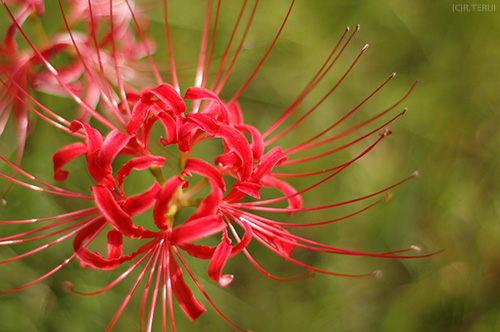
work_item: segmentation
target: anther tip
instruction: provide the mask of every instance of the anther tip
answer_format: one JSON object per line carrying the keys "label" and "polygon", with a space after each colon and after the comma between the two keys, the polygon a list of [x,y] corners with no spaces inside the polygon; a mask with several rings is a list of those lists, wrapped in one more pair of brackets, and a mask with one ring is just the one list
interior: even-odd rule
{"label": "anther tip", "polygon": [[410,248],[410,249],[414,251],[419,252],[421,251],[421,248],[420,247],[415,245],[411,245]]}
{"label": "anther tip", "polygon": [[390,75],[390,79],[391,78],[395,77],[397,73],[395,72],[394,72]]}
{"label": "anther tip", "polygon": [[419,175],[419,171],[417,171],[419,170],[415,171],[412,173],[412,177],[418,177]]}
{"label": "anther tip", "polygon": [[382,202],[386,202],[392,199],[393,197],[393,193],[389,192],[387,192],[384,196],[382,200]]}
{"label": "anther tip", "polygon": [[350,31],[350,27],[348,25],[346,28],[346,32]]}
{"label": "anther tip", "polygon": [[367,50],[369,46],[369,44],[367,44],[362,48],[361,52],[363,52]]}
{"label": "anther tip", "polygon": [[408,108],[405,108],[402,112],[403,115],[407,113],[408,112]]}
{"label": "anther tip", "polygon": [[357,24],[356,29],[356,31],[359,31],[360,29],[360,24]]}
{"label": "anther tip", "polygon": [[384,137],[384,138],[393,133],[392,132],[392,131],[387,128],[385,128],[384,132],[379,135],[383,137]]}
{"label": "anther tip", "polygon": [[6,205],[7,203],[7,201],[6,200],[2,198],[1,200],[0,198],[0,205]]}
{"label": "anther tip", "polygon": [[377,270],[372,273],[374,277],[379,278],[383,277],[382,276],[382,272],[381,270]]}
{"label": "anther tip", "polygon": [[65,292],[69,293],[73,291],[74,290],[73,285],[70,281],[63,281],[61,285],[62,290]]}

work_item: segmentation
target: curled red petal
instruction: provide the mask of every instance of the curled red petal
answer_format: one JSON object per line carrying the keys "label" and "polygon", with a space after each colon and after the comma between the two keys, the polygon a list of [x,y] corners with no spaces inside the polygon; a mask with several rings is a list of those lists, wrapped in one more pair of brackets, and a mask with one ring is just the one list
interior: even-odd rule
{"label": "curled red petal", "polygon": [[102,147],[94,152],[87,155],[87,161],[89,173],[97,183],[106,186],[113,189],[115,185],[115,179],[112,174],[112,163],[118,154],[123,150],[130,140],[132,136],[121,133],[118,129],[113,129],[106,137],[102,145]]}
{"label": "curled red petal", "polygon": [[117,258],[121,256],[123,252],[123,236],[117,230],[113,229],[108,232],[107,236],[108,246],[108,259],[113,259]]}
{"label": "curled red petal", "polygon": [[224,192],[225,190],[225,184],[221,174],[215,167],[202,160],[192,158],[187,160],[183,174],[184,175],[191,176],[191,172],[195,172],[207,178],[212,188],[210,193],[199,205],[197,209],[186,222],[188,222],[204,216],[216,214]]}
{"label": "curled red petal", "polygon": [[164,83],[154,89],[150,90],[150,92],[160,99],[163,102],[169,106],[175,113],[180,114],[184,113],[186,110],[186,106],[183,100],[179,94],[171,85]]}
{"label": "curled red petal", "polygon": [[196,299],[189,288],[186,284],[183,277],[182,271],[178,265],[169,249],[168,253],[170,256],[169,266],[170,270],[170,276],[172,284],[172,288],[176,299],[179,305],[188,318],[193,321],[203,313],[207,310],[206,309],[201,302]]}
{"label": "curled red petal", "polygon": [[[248,195],[255,198],[260,199],[260,196],[259,191],[262,187],[263,185],[259,183],[256,183],[248,181],[237,181],[233,186],[234,189],[246,195]],[[233,202],[238,201],[244,197],[244,195],[240,195],[236,194],[233,197],[234,191],[233,194],[231,193],[224,199],[228,202]]]}
{"label": "curled red petal", "polygon": [[122,255],[115,257],[108,257],[107,259],[103,257],[97,253],[91,251],[86,248],[81,248],[76,252],[76,256],[83,267],[88,268],[92,268],[102,270],[110,270],[115,268],[119,266],[125,262],[134,260],[138,255],[146,251],[152,247],[151,243],[146,243],[148,244],[143,245],[136,251],[131,254],[127,255]]}
{"label": "curled red petal", "polygon": [[144,212],[152,206],[155,202],[157,196],[161,190],[161,186],[155,182],[149,189],[144,192],[134,196],[128,197],[122,205],[123,210],[129,215],[132,216],[138,215]]}
{"label": "curled red petal", "polygon": [[144,229],[140,226],[136,227],[130,217],[120,206],[109,189],[101,186],[92,186],[91,188],[93,192],[96,203],[100,210],[106,218],[109,223],[118,231],[125,236],[129,238],[151,238],[156,236],[156,233]]}
{"label": "curled red petal", "polygon": [[113,129],[105,138],[101,148],[98,155],[98,162],[106,167],[111,167],[111,164],[116,157],[123,149],[128,143],[132,137],[132,136],[122,133],[117,129]]}
{"label": "curled red petal", "polygon": [[69,173],[68,171],[62,169],[68,162],[80,156],[84,155],[87,151],[87,144],[79,142],[77,143],[70,144],[60,149],[54,154],[52,158],[54,166],[54,180],[58,181],[62,181],[66,180]]}
{"label": "curled red petal", "polygon": [[237,171],[239,167],[240,168],[242,163],[241,159],[235,151],[230,151],[222,155],[217,156],[214,161],[215,164],[221,167],[225,167]]}
{"label": "curled red petal", "polygon": [[227,106],[230,113],[231,123],[231,124],[236,126],[238,125],[242,125],[244,124],[244,120],[243,113],[239,104],[236,100],[233,102],[228,104]]}
{"label": "curled red petal", "polygon": [[176,116],[175,118],[171,115],[165,112],[158,113],[158,117],[164,126],[167,138],[161,138],[160,141],[164,146],[178,142],[179,137],[179,133],[182,123],[181,117]]}
{"label": "curled red petal", "polygon": [[[240,201],[242,199],[247,195],[260,199],[260,195],[259,192],[263,185],[261,178],[268,177],[274,166],[287,159],[288,158],[283,152],[280,147],[275,147],[266,153],[262,158],[248,181],[237,181],[233,186],[233,190],[226,196],[224,200],[229,203]],[[267,187],[275,187],[283,192],[285,190],[289,193],[294,193],[296,192],[291,186],[286,183],[279,183],[280,179],[275,181],[269,180],[274,183],[272,185],[269,181]],[[290,203],[292,206],[301,205],[301,199],[298,195],[291,198]]]}
{"label": "curled red petal", "polygon": [[190,176],[190,172],[194,172],[199,174],[209,179],[209,180],[213,187],[216,187],[225,192],[225,184],[222,176],[216,168],[210,164],[202,160],[194,158],[189,158],[186,162],[183,174]]}
{"label": "curled red petal", "polygon": [[161,190],[157,196],[153,211],[153,218],[156,225],[159,229],[165,230],[169,228],[166,214],[169,208],[169,204],[173,196],[178,189],[186,183],[186,182],[179,177],[177,176],[171,178],[166,182]]}
{"label": "curled red petal", "polygon": [[143,170],[148,168],[152,166],[163,167],[165,161],[165,157],[155,156],[142,156],[130,160],[124,165],[121,168],[117,173],[116,180],[120,188],[122,187],[124,178],[130,175],[132,170]]}
{"label": "curled red petal", "polygon": [[247,180],[250,176],[252,171],[253,165],[253,161],[252,152],[249,144],[244,135],[233,127],[226,125],[221,125],[217,132],[213,136],[222,138],[224,143],[226,147],[229,151],[234,151],[238,157],[241,163],[239,168],[237,172],[240,180]]}
{"label": "curled red petal", "polygon": [[285,194],[285,196],[292,196],[288,198],[288,207],[292,209],[299,209],[303,206],[302,199],[300,195],[294,195],[298,191],[286,182],[278,179],[270,175],[262,177],[261,182],[267,187],[271,187],[275,188],[279,190]]}
{"label": "curled red petal", "polygon": [[226,225],[222,220],[221,216],[213,216],[209,216],[201,217],[197,219],[186,222],[177,227],[173,229],[171,239],[172,243],[177,244],[192,242],[204,238],[220,232],[225,229]]}
{"label": "curled red petal", "polygon": [[186,92],[184,98],[190,100],[213,100],[217,102],[219,106],[219,120],[224,123],[230,123],[230,115],[229,111],[226,106],[215,93],[206,89],[198,87],[189,87]]}
{"label": "curled red petal", "polygon": [[282,151],[281,147],[278,146],[271,149],[265,154],[253,173],[250,179],[250,181],[257,183],[260,182],[261,178],[265,176],[270,174],[271,170],[278,164],[284,161],[289,158]]}
{"label": "curled red petal", "polygon": [[204,245],[199,245],[191,243],[181,243],[176,245],[187,252],[190,256],[201,259],[209,259],[212,257],[216,247],[212,247]]}
{"label": "curled red petal", "polygon": [[252,143],[250,145],[251,147],[254,160],[260,160],[261,157],[264,149],[264,141],[262,135],[255,127],[248,125],[238,125],[234,127],[239,130],[250,134],[252,139]]}
{"label": "curled red petal", "polygon": [[154,103],[150,101],[146,101],[146,102],[141,99],[133,106],[132,113],[131,117],[128,124],[127,123],[126,128],[127,133],[131,134],[135,132],[142,127],[148,115],[151,108],[153,107]]}
{"label": "curled red petal", "polygon": [[227,274],[222,276],[222,270],[227,260],[230,256],[232,249],[231,245],[231,241],[225,232],[224,232],[220,243],[215,250],[209,264],[208,271],[209,277],[213,280],[219,283],[222,287],[224,287],[230,284],[234,277],[235,276]]}
{"label": "curled red petal", "polygon": [[88,149],[87,154],[93,153],[102,147],[103,141],[102,136],[99,131],[93,128],[88,124],[81,123],[80,121],[73,121],[70,126],[70,130],[73,132],[83,129],[87,138],[86,140]]}
{"label": "curled red petal", "polygon": [[188,124],[184,126],[181,135],[182,137],[186,136],[191,133],[195,129],[200,129],[206,132],[208,135],[213,136],[216,134],[221,125],[222,124],[212,117],[206,114],[200,113],[189,113],[186,118]]}

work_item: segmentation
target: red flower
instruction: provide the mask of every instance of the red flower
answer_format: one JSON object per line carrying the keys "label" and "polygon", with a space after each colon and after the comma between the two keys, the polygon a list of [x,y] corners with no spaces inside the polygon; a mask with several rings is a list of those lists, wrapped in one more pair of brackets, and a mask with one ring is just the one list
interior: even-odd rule
{"label": "red flower", "polygon": [[[331,95],[353,68],[368,46],[364,46],[335,85],[294,123],[278,131],[329,72],[359,29],[348,35],[348,28],[321,67],[289,107],[263,132],[244,122],[242,110],[237,100],[252,81],[277,41],[294,5],[293,0],[276,36],[247,79],[228,101],[222,100],[221,93],[236,62],[253,19],[258,1],[250,8],[244,2],[218,67],[214,69],[212,61],[220,8],[209,0],[194,88],[189,86],[182,97],[169,29],[167,1],[164,7],[171,84],[166,82],[151,55],[151,42],[145,37],[144,30],[149,23],[135,14],[140,12],[130,1],[112,2],[100,0],[84,2],[70,1],[71,13],[67,16],[63,3],[59,1],[66,31],[59,37],[49,38],[47,48],[39,49],[21,28],[25,16],[13,15],[8,5],[4,5],[13,23],[6,35],[10,40],[16,29],[29,45],[29,60],[42,68],[39,74],[29,78],[39,89],[61,94],[72,100],[79,112],[73,114],[50,109],[31,95],[31,87],[16,79],[18,73],[27,81],[24,70],[11,71],[3,69],[4,98],[16,100],[25,113],[30,112],[71,136],[75,141],[58,149],[52,156],[55,181],[65,182],[72,176],[65,166],[76,158],[84,158],[92,181],[87,186],[88,194],[78,194],[42,181],[0,156],[9,166],[39,186],[0,173],[1,178],[47,194],[91,201],[92,207],[47,218],[0,222],[17,224],[51,222],[46,226],[0,239],[0,246],[56,238],[35,249],[0,263],[6,263],[39,252],[72,237],[74,254],[41,278],[12,290],[24,288],[54,273],[76,257],[84,268],[108,270],[130,263],[126,271],[102,290],[86,294],[102,293],[117,284],[136,269],[140,269],[139,276],[108,327],[113,326],[142,280],[146,279],[141,310],[144,328],[151,330],[156,304],[161,301],[163,329],[167,330],[168,320],[174,330],[173,303],[174,297],[188,318],[194,320],[206,310],[184,282],[184,270],[219,314],[237,329],[241,329],[221,313],[202,288],[180,252],[208,261],[208,276],[222,287],[232,283],[234,276],[222,273],[227,260],[242,251],[259,270],[272,278],[281,279],[264,270],[251,254],[250,244],[253,239],[285,259],[303,267],[308,271],[298,277],[309,276],[311,271],[346,276],[350,274],[322,270],[293,258],[294,248],[301,248],[324,253],[394,258],[426,257],[403,254],[417,247],[383,253],[366,253],[343,249],[304,238],[287,230],[294,227],[309,227],[333,223],[360,213],[387,199],[390,190],[414,176],[363,197],[321,206],[305,206],[303,195],[321,186],[369,152],[391,132],[385,127],[405,113],[406,109],[392,117],[387,114],[398,106],[411,91],[385,110],[340,132],[332,132],[393,78],[394,73],[360,103],[337,121],[294,146],[285,147],[278,143],[281,138],[290,133],[307,118]],[[365,200],[377,196],[383,197],[346,216],[326,221],[295,223],[279,222],[259,215],[258,211],[291,214],[331,208]],[[372,143],[354,158],[327,169],[298,174],[281,172],[288,166],[327,157],[369,139]],[[148,170],[153,176],[146,190],[130,190],[126,179],[134,172]],[[203,160],[194,156],[207,140],[220,142],[223,152]],[[107,258],[92,249],[103,232],[107,232]],[[134,66],[144,55],[150,63],[149,81]],[[289,177],[307,179],[314,176],[322,177],[297,189],[288,182]],[[57,69],[50,61],[57,55],[69,55],[70,65]],[[365,130],[361,135],[340,146],[330,147],[337,139]],[[152,223],[139,225],[136,219],[152,208]],[[209,246],[199,243],[208,238],[217,239],[217,245]],[[264,191],[275,194],[274,198],[260,199]],[[241,40],[236,44],[236,32],[243,29]],[[244,11],[250,11],[245,25],[242,19]],[[298,152],[309,152],[306,157],[294,157]],[[288,207],[275,206],[280,202],[286,202]],[[84,22],[86,27],[81,31],[78,24]],[[152,292],[149,310],[146,302]],[[173,160],[178,166],[166,167]],[[28,14],[30,7],[20,6]]]}

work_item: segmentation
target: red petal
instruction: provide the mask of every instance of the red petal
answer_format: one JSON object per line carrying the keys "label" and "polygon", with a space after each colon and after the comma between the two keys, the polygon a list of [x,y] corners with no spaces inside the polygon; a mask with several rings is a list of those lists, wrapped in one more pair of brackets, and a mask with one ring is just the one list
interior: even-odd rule
{"label": "red petal", "polygon": [[[260,199],[260,196],[259,191],[262,187],[263,185],[259,183],[255,183],[247,181],[238,181],[233,185],[233,189],[240,191],[240,192],[258,199]],[[231,192],[225,199],[228,203],[231,202],[235,202],[241,200],[245,196],[239,195],[235,192]]]}
{"label": "red petal", "polygon": [[102,147],[103,141],[102,136],[98,130],[91,128],[89,124],[84,124],[78,121],[73,121],[70,126],[70,130],[73,132],[83,129],[87,137],[88,155],[96,151]]}
{"label": "red petal", "polygon": [[209,276],[212,280],[216,281],[223,287],[229,285],[233,279],[234,275],[222,275],[222,270],[224,266],[232,251],[231,242],[226,233],[224,232],[220,243],[217,247],[209,264],[208,271]]}
{"label": "red petal", "polygon": [[121,256],[123,252],[123,236],[117,231],[113,229],[112,230],[108,232],[107,236],[108,244],[108,259],[113,259],[117,258]]}
{"label": "red petal", "polygon": [[177,227],[173,229],[171,239],[172,243],[177,244],[196,241],[197,240],[208,237],[221,231],[225,229],[226,225],[219,216],[212,215],[199,218],[186,223],[186,222]]}
{"label": "red petal", "polygon": [[260,182],[261,178],[265,176],[270,174],[271,170],[278,164],[284,161],[289,158],[282,151],[281,147],[274,147],[269,151],[265,154],[253,173],[251,177],[250,181],[257,183]]}
{"label": "red petal", "polygon": [[210,193],[199,205],[195,213],[192,214],[186,222],[189,222],[198,218],[209,215],[214,215],[217,213],[225,188],[225,184],[221,174],[215,167],[202,160],[192,158],[187,160],[183,174],[184,175],[191,176],[191,172],[197,173],[209,179],[209,181],[212,188]]}
{"label": "red petal", "polygon": [[[284,193],[286,197],[287,196],[295,194],[297,191],[291,185],[284,181],[278,179],[272,176],[264,176],[261,181],[266,187],[272,187],[277,189]],[[302,207],[302,199],[300,195],[296,195],[289,198],[288,199],[289,208],[298,209]]]}
{"label": "red petal", "polygon": [[194,158],[191,158],[186,161],[185,168],[182,174],[190,176],[190,172],[194,172],[199,174],[209,179],[212,186],[217,188],[225,192],[225,184],[222,176],[216,168],[210,164],[202,160]]}
{"label": "red petal", "polygon": [[201,259],[209,259],[212,257],[216,247],[214,247],[198,245],[190,243],[182,243],[177,245],[179,247],[187,252],[190,256]]}
{"label": "red petal", "polygon": [[166,214],[169,208],[170,201],[178,188],[185,184],[186,182],[176,175],[167,181],[158,195],[156,202],[154,207],[153,214],[154,221],[158,228],[164,230],[169,228],[167,221]]}
{"label": "red petal", "polygon": [[112,193],[108,188],[99,186],[92,186],[91,188],[94,194],[95,200],[97,205],[107,220],[114,228],[125,236],[131,238],[148,238],[155,237],[156,233],[144,229],[140,226],[136,228],[131,218],[120,206],[113,197]]}
{"label": "red petal", "polygon": [[241,162],[241,168],[238,172],[239,179],[244,181],[248,179],[252,171],[253,163],[252,150],[251,152],[250,146],[246,138],[241,132],[230,126],[226,125],[221,125],[221,126],[214,136],[222,138],[226,147],[230,151],[234,151],[238,156]]}
{"label": "red petal", "polygon": [[115,257],[110,257],[109,256],[107,260],[97,253],[91,251],[86,248],[80,248],[77,252],[76,250],[76,255],[81,265],[86,268],[91,268],[103,270],[110,270],[115,268],[119,266],[125,262],[130,261],[136,258],[140,254],[146,251],[151,247],[151,242],[140,247],[137,251],[129,255],[122,255]]}
{"label": "red petal", "polygon": [[133,106],[132,113],[131,117],[128,124],[127,123],[126,129],[127,133],[131,134],[135,132],[144,125],[144,123],[151,108],[154,105],[153,102],[144,102],[142,99]]}
{"label": "red petal", "polygon": [[184,98],[190,100],[213,100],[217,102],[219,106],[219,112],[216,113],[221,116],[219,120],[225,123],[230,123],[230,115],[229,111],[226,106],[219,98],[216,94],[206,89],[197,87],[192,87],[187,89]]}
{"label": "red petal", "polygon": [[171,85],[165,83],[150,91],[150,92],[156,96],[162,101],[168,105],[175,113],[180,114],[184,113],[186,110],[186,106],[183,100],[179,94]]}
{"label": "red petal", "polygon": [[182,123],[179,117],[174,118],[166,112],[158,113],[158,116],[164,126],[167,138],[167,139],[162,138],[160,141],[164,146],[178,142],[179,133]]}
{"label": "red petal", "polygon": [[172,287],[175,297],[181,308],[188,318],[193,321],[203,313],[207,310],[206,309],[201,302],[196,299],[189,288],[184,281],[182,271],[176,262],[170,250],[167,252],[170,256],[169,266],[170,270],[170,276],[172,283]]}
{"label": "red petal", "polygon": [[162,190],[159,184],[155,182],[148,190],[140,194],[134,196],[128,197],[122,205],[123,210],[129,215],[134,216],[140,214],[144,212],[148,209],[155,203],[157,195]]}
{"label": "red petal", "polygon": [[84,143],[78,142],[80,143],[74,143],[66,146],[60,149],[54,154],[52,158],[54,166],[54,179],[57,181],[65,181],[69,173],[68,171],[62,169],[68,162],[80,156],[84,155],[87,151],[87,145]]}
{"label": "red petal", "polygon": [[148,168],[152,166],[163,167],[165,159],[164,157],[156,156],[141,156],[143,157],[138,157],[130,160],[124,165],[122,167],[117,173],[116,181],[118,182],[118,188],[122,188],[124,178],[128,176],[132,170],[143,170]]}
{"label": "red petal", "polygon": [[243,125],[244,123],[243,113],[239,104],[237,101],[234,102],[227,105],[230,113],[231,119],[231,124],[236,126],[239,125]]}
{"label": "red petal", "polygon": [[132,136],[126,135],[122,133],[117,129],[113,129],[106,137],[102,145],[102,147],[94,152],[87,155],[87,161],[89,173],[98,184],[106,186],[113,189],[115,185],[115,180],[112,174],[112,162],[120,152],[129,142]]}
{"label": "red petal", "polygon": [[252,150],[254,160],[260,160],[261,157],[264,149],[264,143],[262,135],[255,127],[248,125],[239,125],[234,127],[239,130],[250,134],[252,138],[251,148]]}
{"label": "red petal", "polygon": [[118,129],[114,129],[106,136],[99,152],[98,159],[99,157],[98,163],[111,167],[111,164],[116,157],[120,152],[128,143],[132,137],[132,136],[121,133]]}

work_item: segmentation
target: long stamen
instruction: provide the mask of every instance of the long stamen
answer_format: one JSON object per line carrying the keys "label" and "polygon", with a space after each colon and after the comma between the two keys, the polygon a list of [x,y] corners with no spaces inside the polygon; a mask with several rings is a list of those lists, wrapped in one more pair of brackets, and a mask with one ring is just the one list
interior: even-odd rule
{"label": "long stamen", "polygon": [[[69,129],[71,122],[70,122],[57,114],[48,109],[35,99],[23,88],[0,66],[0,70],[16,88],[15,92],[4,80],[0,78],[0,80],[6,89],[21,102],[25,106],[31,111],[57,128],[62,130],[68,133],[72,133]],[[47,117],[39,112],[25,101],[23,97],[26,97],[37,106],[53,118],[60,122],[57,122],[52,120]],[[85,136],[79,134],[74,132],[74,135],[84,138]],[[17,93],[22,92],[22,96]]]}
{"label": "long stamen", "polygon": [[[290,195],[280,198],[274,199],[270,199],[265,201],[261,201],[242,203],[232,203],[232,205],[245,209],[273,212],[287,212],[285,213],[302,212],[311,211],[331,208],[349,204],[367,199],[381,194],[391,190],[396,187],[408,181],[413,178],[418,176],[418,172],[414,172],[412,175],[386,188],[371,194],[354,199],[338,203],[321,206],[305,208],[284,208],[264,207],[259,205],[274,203],[294,196],[299,195],[307,190],[311,189],[311,187],[307,188],[292,195]],[[321,183],[314,184],[314,187]]]}
{"label": "long stamen", "polygon": [[267,58],[282,32],[286,23],[287,22],[295,2],[295,0],[292,1],[285,17],[281,25],[279,30],[269,47],[260,61],[250,76],[241,87],[234,95],[231,99],[229,103],[230,104],[235,102],[247,87],[253,79]]}
{"label": "long stamen", "polygon": [[[345,149],[373,135],[386,127],[401,116],[405,114],[407,110],[405,109],[399,114],[390,120],[364,135],[353,140],[341,146],[334,149],[329,150],[325,152],[303,158],[291,159],[284,162],[279,166],[284,166],[296,164],[305,162],[321,158],[332,154]],[[333,140],[333,137],[338,138],[344,133],[333,136],[324,141],[313,143],[308,146],[304,146],[300,149],[292,151],[294,152],[292,153],[307,149],[319,146]],[[384,137],[391,133],[387,130],[380,136]],[[286,152],[290,153],[288,150],[285,150],[285,154]]]}
{"label": "long stamen", "polygon": [[163,0],[164,14],[164,18],[166,33],[167,44],[168,50],[170,67],[172,79],[172,84],[178,93],[180,93],[180,88],[177,75],[177,71],[175,63],[174,55],[171,38],[169,20],[168,22],[168,17],[167,0]]}
{"label": "long stamen", "polygon": [[[222,90],[230,75],[243,46],[243,44],[249,31],[254,18],[257,7],[259,3],[259,0],[255,0],[254,6],[251,13],[244,31],[239,44],[227,69],[223,77],[215,90],[218,95]],[[229,52],[229,44],[227,52]],[[242,11],[240,15],[244,14]],[[222,71],[222,66],[220,70]]]}
{"label": "long stamen", "polygon": [[191,270],[183,258],[180,254],[178,250],[175,246],[170,247],[174,253],[175,253],[179,260],[186,270],[197,287],[217,313],[228,323],[233,327],[239,331],[247,332],[251,332],[250,331],[242,328],[233,322],[226,316],[222,313],[222,312],[215,304],[211,299],[203,288],[203,287],[196,278]]}
{"label": "long stamen", "polygon": [[[47,273],[40,277],[28,283],[18,287],[12,289],[6,290],[0,290],[0,294],[3,294],[15,292],[24,289],[41,281],[52,275],[66,265],[74,258],[76,257],[76,253],[74,253],[68,258],[56,267]],[[88,246],[102,230],[104,228],[105,224],[90,238],[87,241],[83,246],[84,247]]]}
{"label": "long stamen", "polygon": [[[144,259],[148,257],[148,260],[138,276],[136,281],[122,303],[116,314],[108,325],[105,331],[110,331],[120,316],[123,312],[144,276],[146,271],[147,270],[156,254],[149,255],[147,253],[126,271],[127,274],[137,267]],[[127,275],[122,275],[118,278],[111,284],[99,292],[100,293],[114,286]],[[84,295],[90,295],[97,294],[97,292],[92,293],[82,294]],[[152,249],[152,251],[157,251],[157,249]]]}
{"label": "long stamen", "polygon": [[279,251],[258,235],[255,235],[256,240],[275,253],[287,260],[295,264],[305,268],[309,270],[325,274],[341,277],[371,277],[376,276],[378,271],[375,271],[371,273],[361,274],[352,274],[338,273],[317,268],[304,263],[285,255],[281,254]]}
{"label": "long stamen", "polygon": [[296,99],[270,127],[261,135],[265,138],[271,134],[276,128],[292,114],[307,96],[324,77],[330,70],[337,61],[340,56],[343,52],[353,37],[355,33],[359,30],[359,24],[343,47],[331,63],[326,70],[324,70],[327,65],[328,64],[343,40],[349,30],[348,26],[338,42],[335,46],[327,59],[323,64],[316,74],[306,86]]}
{"label": "long stamen", "polygon": [[[120,122],[125,126],[125,121],[120,113],[118,109],[118,105],[116,101],[113,97],[113,93],[112,92],[108,81],[106,78],[103,63],[101,57],[101,51],[98,44],[96,35],[94,17],[91,0],[88,0],[88,5],[90,17],[90,27],[92,39],[93,40],[98,63],[102,76],[103,80],[102,80],[106,90],[107,94],[101,93],[105,100],[109,100],[110,106],[112,111]],[[111,21],[114,18],[111,16]]]}
{"label": "long stamen", "polygon": [[318,102],[305,114],[298,120],[289,127],[281,132],[277,135],[270,139],[265,142],[266,146],[276,141],[284,136],[290,132],[295,128],[318,108],[337,88],[343,81],[351,71],[360,58],[363,53],[367,50],[368,44],[363,47],[358,55],[350,66],[341,78],[337,82]]}
{"label": "long stamen", "polygon": [[[274,280],[285,282],[294,281],[313,277],[314,274],[310,271],[291,277],[279,277],[274,275],[267,271],[258,264],[246,248],[242,250],[249,260],[261,273],[270,278]],[[237,233],[232,224],[227,224],[230,228],[233,235],[239,244],[241,240]],[[237,220],[237,218],[230,218],[234,220]]]}
{"label": "long stamen", "polygon": [[210,90],[214,91],[219,79],[222,74],[223,69],[224,69],[227,58],[231,49],[232,44],[234,40],[240,23],[247,4],[248,0],[244,0],[243,4],[233,29],[227,46],[225,51],[219,64],[219,67],[216,73],[211,86]]}
{"label": "long stamen", "polygon": [[[151,65],[152,70],[156,80],[159,85],[164,82],[154,61],[149,47],[147,41],[135,15],[134,11],[131,6],[129,0],[125,0],[128,7],[131,15],[140,37],[142,43],[146,50],[147,56]],[[178,88],[178,84],[176,79],[173,79],[174,87]],[[168,30],[168,21],[165,15],[165,24]],[[165,1],[165,12],[166,10],[166,0]]]}
{"label": "long stamen", "polygon": [[65,91],[70,95],[77,104],[81,106],[105,126],[113,130],[114,126],[100,114],[90,107],[85,101],[81,99],[71,86],[68,85],[59,74],[58,72],[34,45],[22,29],[18,23],[10,10],[4,2],[3,4],[9,15],[23,37],[35,53],[46,68],[54,77]]}
{"label": "long stamen", "polygon": [[0,176],[11,180],[16,183],[28,188],[32,189],[36,191],[40,191],[48,193],[59,196],[84,199],[90,200],[94,199],[93,196],[85,195],[72,192],[47,183],[39,179],[23,170],[7,160],[1,154],[0,159],[21,174],[31,180],[53,190],[44,189],[13,178],[3,174],[4,173],[0,173]]}
{"label": "long stamen", "polygon": [[[312,142],[322,136],[333,128],[341,122],[337,122],[313,137],[299,144],[292,148],[286,150],[288,154],[314,147],[319,146],[326,143],[344,136],[361,128],[378,119],[392,110],[403,102],[411,93],[418,82],[417,80],[411,87],[407,93],[399,100],[395,103],[383,111],[369,119],[338,134],[315,143]],[[351,111],[351,112],[355,111],[361,104]],[[407,110],[405,107],[405,109],[401,115],[405,113]],[[396,118],[400,115],[394,118],[388,123],[392,122]],[[392,74],[389,79],[393,77]],[[387,124],[383,125],[386,126]]]}

